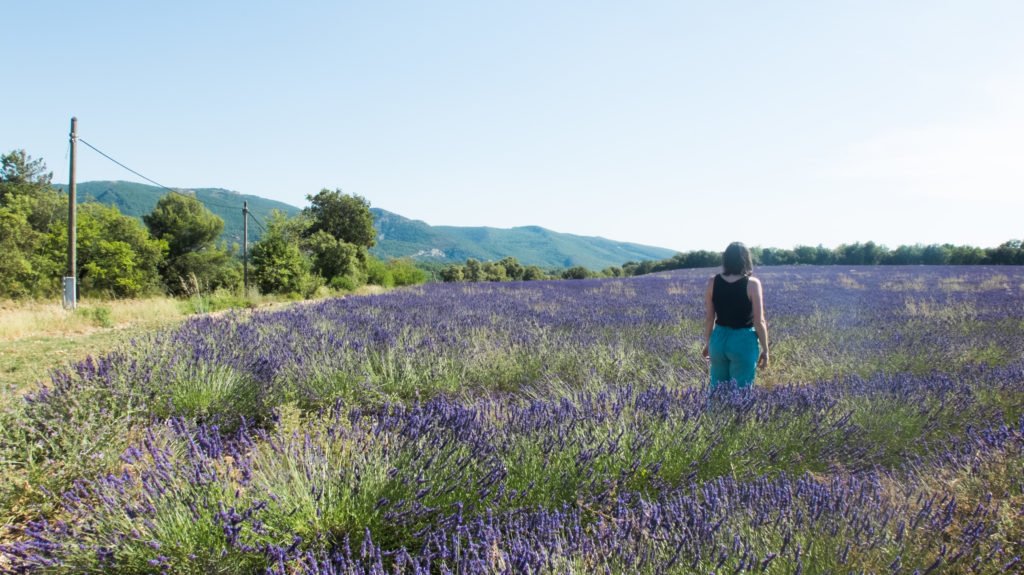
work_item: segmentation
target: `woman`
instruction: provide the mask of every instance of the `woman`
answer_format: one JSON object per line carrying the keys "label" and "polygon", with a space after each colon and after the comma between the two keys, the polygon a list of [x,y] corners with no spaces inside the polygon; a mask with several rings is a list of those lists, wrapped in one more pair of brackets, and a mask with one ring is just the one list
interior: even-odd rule
{"label": "woman", "polygon": [[740,388],[753,386],[756,368],[767,369],[769,361],[767,324],[764,313],[762,283],[753,276],[750,252],[743,243],[735,242],[728,246],[723,255],[723,271],[708,281],[705,294],[705,316],[703,356],[706,361],[710,361],[710,385],[713,390],[720,382],[734,382]]}

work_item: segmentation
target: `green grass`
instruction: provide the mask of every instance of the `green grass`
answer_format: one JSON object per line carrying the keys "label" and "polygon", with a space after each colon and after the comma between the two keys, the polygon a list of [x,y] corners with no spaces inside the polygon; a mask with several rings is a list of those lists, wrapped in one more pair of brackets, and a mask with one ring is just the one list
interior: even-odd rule
{"label": "green grass", "polygon": [[0,378],[4,383],[4,388],[0,390],[0,401],[38,387],[39,383],[47,381],[52,371],[78,362],[89,356],[101,355],[130,340],[133,333],[143,333],[143,330],[107,330],[83,335],[29,337],[10,342],[4,342],[0,348]]}

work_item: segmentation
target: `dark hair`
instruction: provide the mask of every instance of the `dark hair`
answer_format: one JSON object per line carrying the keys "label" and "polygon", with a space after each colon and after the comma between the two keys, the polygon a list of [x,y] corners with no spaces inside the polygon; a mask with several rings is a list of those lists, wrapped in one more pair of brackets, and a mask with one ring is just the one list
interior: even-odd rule
{"label": "dark hair", "polygon": [[740,242],[733,242],[728,246],[723,254],[723,272],[727,275],[751,275],[753,267],[750,252],[746,246]]}

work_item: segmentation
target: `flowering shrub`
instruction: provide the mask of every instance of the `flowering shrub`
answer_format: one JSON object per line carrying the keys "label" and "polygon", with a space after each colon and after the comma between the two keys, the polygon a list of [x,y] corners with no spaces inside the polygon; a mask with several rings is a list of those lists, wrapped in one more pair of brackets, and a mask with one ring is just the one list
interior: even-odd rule
{"label": "flowering shrub", "polygon": [[[31,465],[55,472],[35,475],[34,515],[16,520],[0,540],[0,571],[74,573],[768,573],[1023,573],[1024,496],[1024,271],[1013,268],[793,268],[763,270],[775,365],[749,390],[709,390],[699,353],[705,273],[691,270],[618,280],[425,286],[381,295],[297,305],[282,311],[197,319],[59,375],[18,412],[18,434],[4,432],[8,475]],[[41,438],[74,433],[61,418],[107,431],[102,444]],[[18,460],[16,446],[27,443],[31,460]]]}

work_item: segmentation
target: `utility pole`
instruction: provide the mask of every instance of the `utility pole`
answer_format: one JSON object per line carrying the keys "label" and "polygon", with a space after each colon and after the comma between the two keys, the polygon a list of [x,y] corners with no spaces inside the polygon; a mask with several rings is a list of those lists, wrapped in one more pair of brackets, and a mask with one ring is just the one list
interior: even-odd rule
{"label": "utility pole", "polygon": [[77,118],[72,116],[70,132],[69,201],[67,264],[67,271],[63,284],[64,289],[63,298],[63,305],[65,309],[75,310],[77,306],[76,219],[76,160],[77,138]]}
{"label": "utility pole", "polygon": [[248,297],[248,259],[247,255],[248,249],[248,212],[247,201],[243,201],[243,291],[244,297]]}

